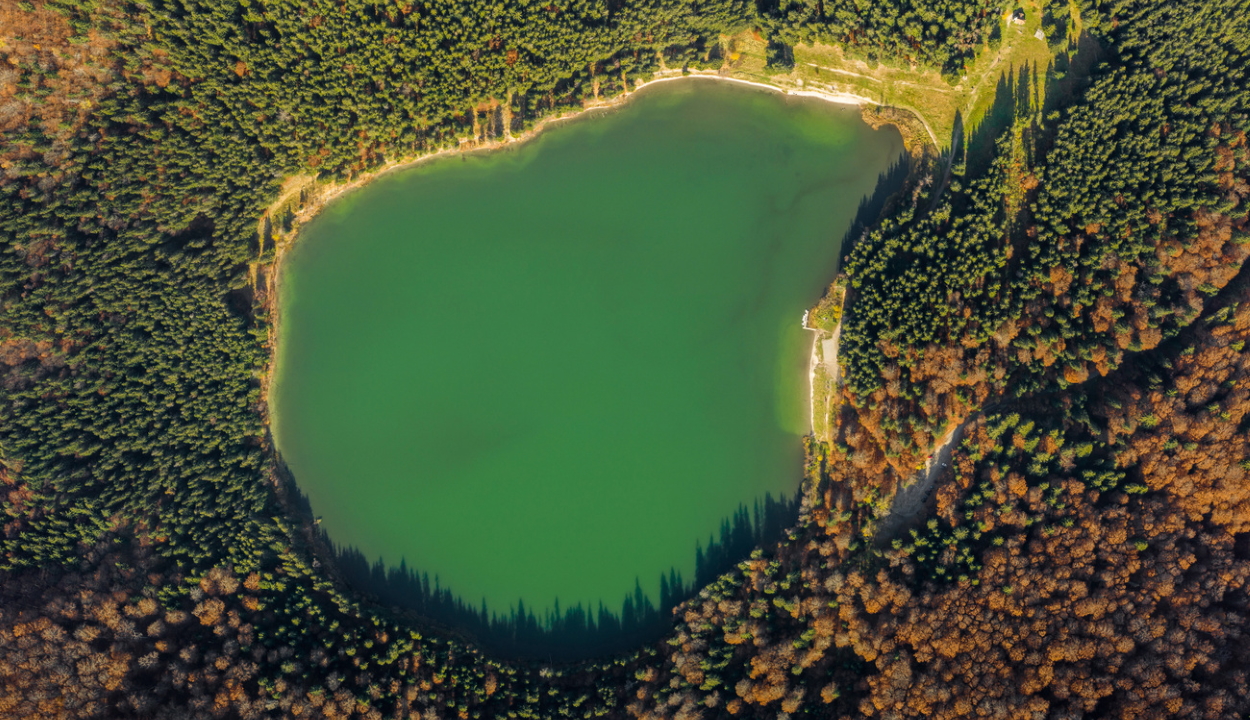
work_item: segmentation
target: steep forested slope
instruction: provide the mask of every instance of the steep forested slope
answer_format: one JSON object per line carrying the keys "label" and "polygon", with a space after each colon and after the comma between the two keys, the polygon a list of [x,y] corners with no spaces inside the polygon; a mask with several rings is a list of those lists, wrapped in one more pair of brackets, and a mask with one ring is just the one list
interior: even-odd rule
{"label": "steep forested slope", "polygon": [[[1245,688],[1250,477],[1246,384],[1250,289],[1247,281],[1250,97],[1244,90],[1250,28],[1234,4],[1192,3],[1087,6],[1086,20],[1102,18],[1109,60],[1061,111],[1043,116],[1026,106],[998,142],[987,170],[936,189],[921,179],[854,251],[846,270],[854,289],[842,333],[849,381],[834,444],[812,450],[827,483],[809,507],[813,521],[775,555],[742,563],[741,573],[686,604],[667,660],[638,674],[648,682],[631,707],[639,717],[690,716],[714,706],[739,716],[766,717],[775,712],[842,717],[1242,717],[1250,704]],[[938,474],[928,520],[894,538],[877,533],[895,490],[924,472],[924,459],[946,428],[963,423],[962,439]]]}
{"label": "steep forested slope", "polygon": [[[1241,1],[1083,1],[1079,13],[1108,49],[1088,85],[1047,115],[1025,110],[995,143],[989,167],[958,167],[951,184],[919,177],[854,251],[846,269],[853,285],[842,333],[847,384],[834,443],[808,447],[813,485],[800,523],[781,547],[763,549],[678,609],[673,635],[633,656],[567,669],[511,665],[364,608],[325,577],[279,514],[260,403],[267,326],[248,284],[266,248],[255,222],[285,176],[313,171],[341,177],[470,135],[518,131],[544,113],[651,71],[665,50],[704,52],[719,31],[756,24],[784,43],[812,34],[948,67],[976,42],[966,23],[998,13],[984,3],[824,3],[756,8],[727,3],[488,5],[345,2],[14,4],[3,17],[29,17],[29,35],[5,40],[0,271],[0,480],[5,484],[0,632],[0,714],[15,717],[724,717],[1242,717],[1250,706],[1246,679],[1247,492],[1247,230],[1250,20]],[[873,535],[878,519],[948,427],[967,421],[964,438],[941,473],[928,522],[896,538]]]}
{"label": "steep forested slope", "polygon": [[933,212],[903,210],[856,247],[847,268],[857,295],[843,337],[852,402],[865,410],[866,428],[904,476],[946,427],[993,398],[1070,385],[1115,369],[1127,353],[1151,349],[1202,314],[1206,302],[1237,273],[1250,250],[1243,241],[1247,34],[1244,16],[1220,5],[1129,5],[1117,10],[1113,60],[1071,109],[1044,119],[1027,112],[999,139],[996,158],[987,173],[945,193]]}

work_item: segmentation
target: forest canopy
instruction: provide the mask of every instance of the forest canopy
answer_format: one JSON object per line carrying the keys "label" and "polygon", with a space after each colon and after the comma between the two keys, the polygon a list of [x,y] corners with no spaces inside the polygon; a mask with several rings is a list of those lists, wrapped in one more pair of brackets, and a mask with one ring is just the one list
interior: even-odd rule
{"label": "forest canopy", "polygon": [[[840,364],[845,378],[829,439],[808,439],[808,491],[796,522],[780,543],[758,548],[675,609],[667,637],[632,653],[570,666],[509,662],[487,655],[451,628],[413,623],[344,585],[314,556],[309,530],[291,517],[264,420],[272,240],[261,219],[288,177],[352,178],[395,159],[528,129],[545,116],[624,91],[664,65],[705,57],[729,33],[757,32],[783,62],[796,42],[834,43],[871,62],[915,63],[954,76],[1016,9],[973,0],[494,3],[484,2],[86,2],[0,1],[0,93],[0,443],[0,716],[35,717],[950,717],[1243,718],[1248,710],[1250,529],[1247,236],[1250,14],[1239,0],[1092,0],[1021,7],[1077,23],[1100,54],[1086,71],[1037,68],[1048,102],[1011,106],[1008,123],[975,131],[941,163],[919,164],[849,254]],[[933,493],[917,519],[892,515],[894,497],[924,481]]]}

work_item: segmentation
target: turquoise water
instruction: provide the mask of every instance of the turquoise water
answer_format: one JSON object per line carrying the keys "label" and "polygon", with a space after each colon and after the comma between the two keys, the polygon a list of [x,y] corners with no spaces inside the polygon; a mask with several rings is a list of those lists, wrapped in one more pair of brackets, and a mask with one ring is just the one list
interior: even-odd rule
{"label": "turquoise water", "polygon": [[734,509],[767,493],[790,496],[802,479],[801,435],[807,432],[809,335],[799,321],[834,276],[840,241],[859,203],[903,148],[897,131],[867,128],[853,108],[710,81],[682,81],[649,87],[621,107],[554,125],[536,139],[499,151],[440,159],[391,173],[333,203],[306,227],[282,266],[281,333],[272,400],[277,447],[333,540],[391,564],[424,570],[470,603],[504,613],[520,599],[534,610],[583,603],[616,608],[637,583],[655,599],[661,574],[674,567],[691,579],[696,542],[705,541]]}

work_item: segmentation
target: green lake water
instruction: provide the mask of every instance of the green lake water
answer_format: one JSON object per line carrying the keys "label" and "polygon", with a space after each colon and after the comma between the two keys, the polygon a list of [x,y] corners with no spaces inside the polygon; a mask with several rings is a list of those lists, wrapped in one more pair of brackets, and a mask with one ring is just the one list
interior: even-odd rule
{"label": "green lake water", "polygon": [[834,276],[840,241],[860,202],[903,149],[896,130],[870,130],[854,108],[706,80],[656,84],[618,108],[554,125],[536,139],[505,150],[441,159],[391,173],[335,202],[304,228],[282,267],[281,334],[272,402],[277,446],[333,542],[358,548],[367,558],[426,571],[469,603],[505,613],[520,599],[532,610],[602,602],[615,610],[636,584],[656,599],[660,574],[674,567],[690,580],[696,550],[740,504],[797,491],[802,473],[801,436],[809,430],[807,365],[811,339],[799,321]]}

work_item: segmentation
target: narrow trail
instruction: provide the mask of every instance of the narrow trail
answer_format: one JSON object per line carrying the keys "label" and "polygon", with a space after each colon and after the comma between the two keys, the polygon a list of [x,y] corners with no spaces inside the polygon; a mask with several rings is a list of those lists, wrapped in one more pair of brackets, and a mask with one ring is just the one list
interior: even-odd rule
{"label": "narrow trail", "polygon": [[962,123],[956,122],[946,164],[941,181],[935,186],[933,199],[928,209],[928,213],[934,212],[937,208],[947,186],[952,172],[953,165],[956,159],[957,151],[962,140],[963,130]]}
{"label": "narrow trail", "polygon": [[953,450],[962,441],[966,427],[980,417],[981,412],[974,412],[949,431],[930,457],[922,476],[896,493],[889,513],[878,525],[873,539],[878,546],[884,546],[925,515],[938,477],[948,468]]}
{"label": "narrow trail", "polygon": [[831,357],[825,358],[825,363],[830,375],[832,387],[836,389],[840,382],[840,367],[838,360],[840,349],[840,337],[842,326],[840,321],[829,339],[832,341],[831,348]]}
{"label": "narrow trail", "polygon": [[918,88],[928,91],[944,93],[956,92],[958,88],[941,87],[935,84],[917,82],[893,78],[883,78],[871,75],[843,69],[830,67],[810,62],[803,62],[804,65],[836,74],[864,79],[879,84],[902,85]]}
{"label": "narrow trail", "polygon": [[874,76],[843,69],[829,67],[810,62],[806,62],[802,64],[815,68],[837,74],[860,78],[879,83],[883,81],[879,78]]}

